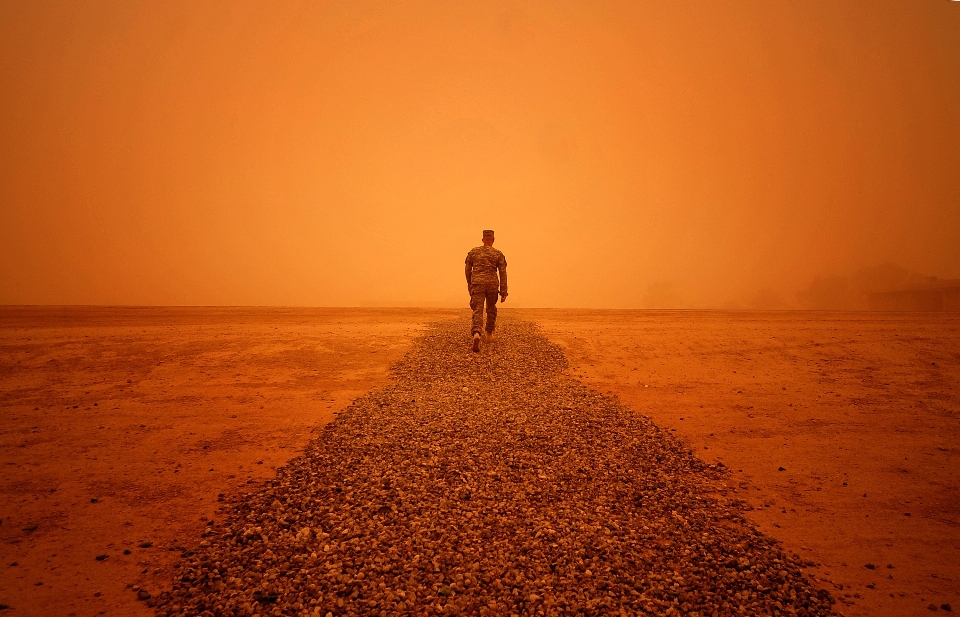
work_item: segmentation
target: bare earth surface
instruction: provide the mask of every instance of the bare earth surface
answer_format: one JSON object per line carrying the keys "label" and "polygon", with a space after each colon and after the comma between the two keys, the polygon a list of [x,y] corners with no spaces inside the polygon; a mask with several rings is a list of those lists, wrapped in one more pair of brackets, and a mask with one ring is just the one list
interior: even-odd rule
{"label": "bare earth surface", "polygon": [[389,365],[401,357],[423,324],[455,315],[454,311],[330,309],[21,309],[0,307],[0,602],[10,606],[10,615],[150,615],[154,612],[136,599],[138,586],[154,591],[171,586],[172,566],[183,545],[193,545],[218,505],[218,495],[253,490],[306,445],[315,430],[356,397],[387,379]]}
{"label": "bare earth surface", "polygon": [[646,418],[561,373],[567,364],[561,350],[542,336],[534,323],[503,319],[498,340],[478,353],[470,351],[467,319],[433,325],[395,368],[389,383],[356,400],[261,491],[229,501],[224,514],[185,555],[176,573],[173,593],[146,600],[165,617],[284,615],[402,616],[442,615],[541,616],[581,615],[756,616],[777,613],[802,617],[827,617],[833,600],[827,591],[813,587],[802,573],[800,556],[791,556],[744,520],[740,503],[716,493],[715,481],[727,472],[706,464]]}
{"label": "bare earth surface", "polygon": [[[354,398],[387,381],[389,364],[400,358],[424,324],[456,315],[457,311],[221,309],[2,309],[0,322],[0,603],[11,605],[10,615],[150,615],[133,589],[140,586],[154,593],[171,587],[174,563],[183,547],[195,545],[217,509],[219,493],[228,499],[254,490],[305,447],[317,429]],[[603,393],[614,392],[629,406],[675,433],[707,463],[722,461],[731,469],[728,495],[754,505],[747,518],[805,559],[822,565],[808,571],[841,601],[834,608],[848,615],[919,615],[960,600],[960,470],[957,461],[960,367],[960,317],[954,315],[518,310],[515,315],[542,323],[552,340],[564,347],[573,374]]]}
{"label": "bare earth surface", "polygon": [[628,406],[674,432],[706,462],[722,461],[735,472],[729,482],[730,494],[747,500],[754,508],[747,516],[763,530],[818,566],[807,571],[838,597],[837,610],[847,615],[926,615],[945,604],[960,607],[960,314],[644,311],[520,311],[521,317],[541,322],[550,338],[564,347],[573,374],[600,392],[617,394]]}

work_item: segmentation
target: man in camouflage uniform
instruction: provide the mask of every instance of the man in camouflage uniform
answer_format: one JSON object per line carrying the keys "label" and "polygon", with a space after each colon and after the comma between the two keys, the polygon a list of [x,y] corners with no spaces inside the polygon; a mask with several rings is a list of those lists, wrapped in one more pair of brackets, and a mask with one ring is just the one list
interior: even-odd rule
{"label": "man in camouflage uniform", "polygon": [[501,302],[505,302],[507,295],[507,286],[506,261],[503,253],[492,246],[495,238],[493,230],[484,230],[482,239],[483,245],[470,250],[465,260],[465,275],[471,297],[470,305],[473,312],[472,324],[473,344],[473,352],[479,352],[481,340],[480,336],[483,329],[483,313],[485,302],[487,317],[486,324],[487,344],[492,341],[496,322],[498,293]]}

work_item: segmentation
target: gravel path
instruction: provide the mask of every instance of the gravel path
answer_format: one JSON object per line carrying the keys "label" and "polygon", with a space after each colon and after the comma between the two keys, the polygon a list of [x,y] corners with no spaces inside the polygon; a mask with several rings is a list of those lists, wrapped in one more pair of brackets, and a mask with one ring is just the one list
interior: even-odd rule
{"label": "gravel path", "polygon": [[800,572],[800,562],[743,520],[740,507],[710,489],[725,470],[711,469],[648,419],[560,374],[567,364],[562,353],[531,323],[503,320],[498,341],[478,354],[469,351],[469,328],[465,322],[447,322],[432,326],[395,368],[393,382],[356,400],[265,488],[231,503],[224,521],[209,528],[196,550],[185,552],[172,591],[153,599],[159,615],[564,615],[568,614],[747,615],[828,615],[832,600],[827,592],[813,588]]}

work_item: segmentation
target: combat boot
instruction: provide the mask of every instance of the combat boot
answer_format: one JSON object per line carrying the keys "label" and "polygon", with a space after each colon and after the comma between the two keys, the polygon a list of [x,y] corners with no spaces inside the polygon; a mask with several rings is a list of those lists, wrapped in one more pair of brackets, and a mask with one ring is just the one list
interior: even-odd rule
{"label": "combat boot", "polygon": [[486,344],[488,345],[492,344],[492,343],[494,339],[494,333],[492,332],[487,332],[486,335]]}
{"label": "combat boot", "polygon": [[473,341],[472,350],[475,352],[480,352],[481,338],[479,333],[474,333],[473,337]]}

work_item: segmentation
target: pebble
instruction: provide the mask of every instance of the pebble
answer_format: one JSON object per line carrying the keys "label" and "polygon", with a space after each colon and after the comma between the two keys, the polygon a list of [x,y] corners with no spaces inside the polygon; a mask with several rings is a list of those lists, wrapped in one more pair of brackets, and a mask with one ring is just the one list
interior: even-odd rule
{"label": "pebble", "polygon": [[392,382],[357,399],[322,430],[301,455],[278,469],[276,477],[246,495],[225,500],[225,519],[208,526],[177,567],[172,589],[146,601],[162,616],[236,615],[583,615],[587,614],[740,615],[794,614],[812,617],[831,614],[832,595],[814,587],[801,571],[803,562],[743,519],[746,503],[721,496],[716,487],[728,472],[718,466],[711,468],[648,418],[562,374],[567,365],[561,350],[544,337],[536,325],[504,318],[497,341],[477,355],[470,351],[469,324],[461,320],[432,325],[393,369]]}

